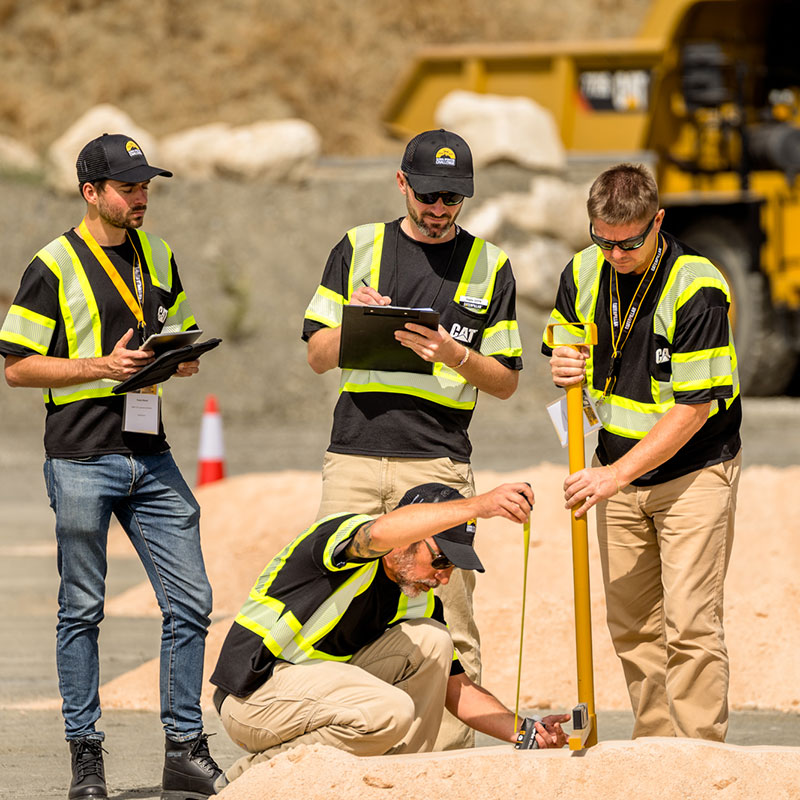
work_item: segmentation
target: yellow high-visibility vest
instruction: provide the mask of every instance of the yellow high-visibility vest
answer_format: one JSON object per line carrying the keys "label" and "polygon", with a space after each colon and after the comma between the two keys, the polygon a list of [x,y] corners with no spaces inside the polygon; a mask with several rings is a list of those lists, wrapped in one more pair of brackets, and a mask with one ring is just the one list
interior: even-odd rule
{"label": "yellow high-visibility vest", "polygon": [[[69,359],[103,357],[100,315],[95,297],[83,265],[68,238],[63,234],[41,249],[36,255],[51,271],[59,281],[59,306],[66,337]],[[27,347],[42,355],[47,355],[57,321],[13,304],[0,333],[0,339]],[[168,292],[172,289],[171,251],[167,243],[157,237],[152,237],[140,231],[134,231],[138,235],[151,284]],[[112,389],[119,382],[108,379],[102,379],[65,387],[44,389],[44,397],[59,405],[86,399],[112,396]],[[175,332],[189,329],[195,321],[183,291],[168,312],[162,332]]]}
{"label": "yellow high-visibility vest", "polygon": [[[457,371],[440,362],[435,362],[432,375],[396,371],[360,370],[342,370],[339,392],[384,392],[410,395],[454,409],[473,410],[477,399],[477,389],[466,381]],[[332,328],[341,325],[342,308],[361,284],[378,289],[386,223],[375,223],[352,228],[347,234],[353,249],[348,278],[346,296],[320,285],[306,310],[305,317]],[[475,236],[470,253],[463,268],[453,300],[458,303],[459,298],[468,297],[476,301],[470,308],[475,314],[486,314],[491,302],[497,274],[509,258],[501,249]],[[522,351],[517,321],[509,320],[484,330],[479,349],[480,354],[490,356],[495,355],[520,356]]]}
{"label": "yellow high-visibility vest", "polygon": [[[382,565],[380,559],[369,562],[358,568],[322,602],[305,622],[301,622],[285,603],[269,595],[271,585],[299,543],[316,531],[319,525],[337,515],[332,515],[318,521],[283,549],[264,569],[251,590],[248,598],[234,621],[261,638],[265,647],[277,658],[296,664],[311,660],[349,661],[355,654],[333,655],[316,648],[316,644],[336,626],[355,597],[368,589]],[[430,591],[413,598],[400,594],[396,614],[389,624],[411,619],[430,618],[434,610],[434,594]],[[343,520],[328,542],[327,550],[331,551],[352,535],[353,530],[373,517],[366,515],[352,515]]]}
{"label": "yellow high-visibility vest", "polygon": [[[627,438],[642,439],[665,413],[675,405],[674,392],[703,390],[722,385],[732,386],[732,397],[722,401],[728,409],[740,392],[736,352],[729,325],[729,345],[685,354],[673,353],[671,381],[660,381],[650,378],[650,392],[653,402],[641,402],[613,393],[603,398],[603,391],[594,386],[594,359],[590,356],[586,363],[586,387],[596,403],[598,416],[607,431]],[[712,287],[722,291],[730,303],[730,290],[718,269],[707,259],[694,255],[683,255],[676,259],[661,291],[652,320],[652,333],[673,342],[677,312],[696,292],[705,287]],[[594,322],[604,259],[601,249],[592,245],[574,256],[572,263],[572,276],[576,290],[574,311],[578,322]],[[585,337],[585,329],[564,327],[559,333],[561,343],[581,344]],[[547,324],[571,322],[555,309]],[[708,417],[718,413],[719,405],[712,402]]]}

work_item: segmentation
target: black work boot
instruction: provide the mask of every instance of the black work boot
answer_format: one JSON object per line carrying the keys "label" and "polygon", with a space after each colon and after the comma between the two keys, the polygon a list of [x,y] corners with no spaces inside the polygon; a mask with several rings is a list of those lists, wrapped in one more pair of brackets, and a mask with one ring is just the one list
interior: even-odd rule
{"label": "black work boot", "polygon": [[85,737],[69,741],[71,756],[72,778],[68,796],[69,800],[87,799],[94,800],[107,800],[107,791],[104,772],[102,741]]}
{"label": "black work boot", "polygon": [[165,749],[165,762],[163,774],[161,800],[203,800],[221,791],[228,782],[224,774],[210,754],[208,746],[208,734],[202,734],[195,739],[183,742],[175,742],[166,736]]}

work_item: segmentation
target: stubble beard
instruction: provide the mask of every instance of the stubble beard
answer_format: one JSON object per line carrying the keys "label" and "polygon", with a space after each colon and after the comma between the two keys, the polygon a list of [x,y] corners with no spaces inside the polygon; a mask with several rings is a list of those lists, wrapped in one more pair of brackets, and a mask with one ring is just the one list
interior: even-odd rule
{"label": "stubble beard", "polygon": [[408,216],[420,232],[426,237],[436,239],[442,239],[450,232],[460,211],[460,207],[455,211],[451,217],[446,218],[438,217],[434,217],[438,223],[445,223],[442,228],[434,228],[428,225],[425,221],[425,216],[432,217],[431,213],[423,212],[421,216],[411,205],[409,199],[406,200]]}
{"label": "stubble beard", "polygon": [[421,585],[426,587],[425,591],[435,588],[439,586],[439,581],[435,579],[425,579],[421,578],[413,579],[411,576],[416,568],[416,564],[414,556],[415,549],[412,549],[396,554],[393,566],[396,582],[403,594],[410,598],[418,597],[423,592]]}
{"label": "stubble beard", "polygon": [[139,206],[122,211],[118,209],[110,207],[100,195],[98,200],[97,211],[102,220],[115,227],[126,230],[139,228],[143,225],[144,214],[140,217],[133,219],[133,214],[140,211],[146,211],[146,207]]}

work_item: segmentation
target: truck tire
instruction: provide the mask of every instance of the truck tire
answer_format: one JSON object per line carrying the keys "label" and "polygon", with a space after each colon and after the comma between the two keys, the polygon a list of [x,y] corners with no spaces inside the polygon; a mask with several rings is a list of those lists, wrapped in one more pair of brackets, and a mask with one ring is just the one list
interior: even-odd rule
{"label": "truck tire", "polygon": [[743,231],[731,220],[720,217],[711,217],[700,223],[695,223],[680,233],[680,239],[713,262],[723,274],[731,291],[732,301],[730,314],[738,361],[739,376],[742,393],[753,396],[771,396],[783,393],[793,377],[797,356],[775,325],[767,281],[763,274],[750,269],[750,246]]}

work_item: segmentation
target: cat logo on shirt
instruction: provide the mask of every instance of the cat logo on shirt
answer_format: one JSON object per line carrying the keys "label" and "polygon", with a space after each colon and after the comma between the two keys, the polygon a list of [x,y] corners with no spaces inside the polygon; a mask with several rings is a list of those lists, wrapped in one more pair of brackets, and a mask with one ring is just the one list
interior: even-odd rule
{"label": "cat logo on shirt", "polygon": [[453,323],[449,334],[455,339],[461,342],[468,344],[472,342],[474,337],[477,332],[477,329],[469,328],[461,325],[457,323]]}
{"label": "cat logo on shirt", "polygon": [[655,351],[655,358],[656,364],[661,364],[669,362],[671,358],[669,348],[663,347],[665,348],[657,348]]}

